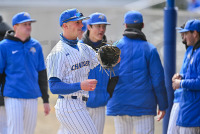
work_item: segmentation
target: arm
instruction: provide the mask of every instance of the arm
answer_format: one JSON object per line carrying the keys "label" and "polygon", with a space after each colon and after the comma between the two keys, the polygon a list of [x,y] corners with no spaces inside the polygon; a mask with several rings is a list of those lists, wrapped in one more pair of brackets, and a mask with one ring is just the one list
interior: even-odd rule
{"label": "arm", "polygon": [[47,77],[46,68],[45,70],[38,72],[38,78],[39,76],[38,81],[42,95],[43,103],[49,103],[48,87],[47,81]]}
{"label": "arm", "polygon": [[39,49],[40,51],[40,55],[38,56],[39,60],[38,69],[39,69],[38,74],[38,83],[42,94],[43,104],[45,116],[48,115],[51,109],[50,110],[49,100],[48,89],[47,74],[45,65],[44,61],[44,57],[43,55],[41,45]]}
{"label": "arm", "polygon": [[167,91],[166,90],[164,76],[164,71],[159,57],[158,53],[156,49],[153,49],[150,56],[149,66],[149,70],[152,83],[153,89],[156,97],[157,103],[158,101],[159,110],[163,111],[167,109],[168,105]]}
{"label": "arm", "polygon": [[52,93],[55,94],[68,94],[79,91],[80,90],[81,90],[80,82],[71,84],[69,84],[62,82],[59,78],[55,77],[51,77],[49,80],[49,87]]}
{"label": "arm", "polygon": [[187,88],[185,89],[200,91],[200,58],[198,57],[197,56],[196,61],[193,62],[193,65],[191,65],[190,69],[192,68],[196,68],[194,70],[190,70],[190,76],[191,77],[193,78],[183,78],[181,80],[177,80],[177,79],[172,83],[173,87],[175,90],[181,87],[182,88]]}
{"label": "arm", "polygon": [[49,80],[49,85],[50,89],[53,94],[68,94],[79,91],[79,90],[92,91],[96,88],[97,81],[94,79],[90,79],[83,81],[80,83],[81,82],[76,83],[72,83],[70,84],[62,82],[59,78],[55,77],[51,77]]}
{"label": "arm", "polygon": [[110,78],[107,86],[107,91],[110,95],[110,99],[111,98],[114,91],[114,89],[118,81],[119,77],[120,76],[114,76],[116,77],[112,77],[111,80]]}

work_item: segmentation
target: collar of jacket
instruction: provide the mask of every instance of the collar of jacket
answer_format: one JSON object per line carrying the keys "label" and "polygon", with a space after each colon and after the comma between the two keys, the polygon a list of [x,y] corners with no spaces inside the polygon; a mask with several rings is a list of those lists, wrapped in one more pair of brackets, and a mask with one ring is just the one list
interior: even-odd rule
{"label": "collar of jacket", "polygon": [[82,41],[86,44],[90,46],[95,50],[97,51],[99,47],[100,48],[102,46],[106,45],[107,40],[105,35],[104,34],[103,38],[98,45],[94,45],[94,44],[89,38],[89,30],[86,31],[88,32],[85,32],[82,38]]}
{"label": "collar of jacket", "polygon": [[15,34],[14,30],[8,30],[5,35],[4,38],[5,39],[7,39],[15,41],[19,41],[23,43],[23,44],[29,41],[31,37],[29,37],[24,41],[23,41],[18,38],[14,36]]}
{"label": "collar of jacket", "polygon": [[135,28],[126,28],[124,32],[123,36],[125,36],[132,39],[140,39],[146,41],[147,41],[146,38],[145,34],[141,31]]}

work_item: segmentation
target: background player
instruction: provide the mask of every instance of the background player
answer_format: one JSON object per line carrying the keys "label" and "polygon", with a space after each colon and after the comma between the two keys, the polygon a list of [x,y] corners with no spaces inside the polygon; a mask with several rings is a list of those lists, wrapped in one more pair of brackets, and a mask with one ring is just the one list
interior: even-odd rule
{"label": "background player", "polygon": [[[174,96],[174,102],[173,106],[171,110],[170,118],[169,122],[168,129],[167,133],[170,134],[180,134],[180,127],[176,125],[176,122],[177,120],[180,107],[179,104],[181,99],[182,91],[184,89],[180,88],[176,90],[175,89]],[[182,75],[185,74],[187,70],[187,66],[192,52],[193,46],[187,46],[186,41],[184,35],[184,33],[181,33],[182,41],[182,42],[185,46],[186,47],[186,51],[184,57],[182,67],[180,71],[181,76]],[[174,80],[179,78],[180,77],[179,74],[174,74],[173,78],[172,79],[173,82]],[[180,30],[184,28],[185,24],[184,24],[179,28],[177,29]]]}
{"label": "background player", "polygon": [[159,115],[157,119],[158,121],[162,119],[168,106],[167,103],[167,95],[165,87],[164,77],[164,73],[162,65],[157,51],[155,47],[147,41],[145,36],[143,32],[141,31],[144,26],[142,14],[137,11],[128,11],[124,17],[125,30],[122,39],[118,42],[117,46],[121,51],[121,60],[118,71],[119,75],[119,80],[115,88],[112,98],[108,101],[107,108],[107,115],[114,116],[116,134],[132,134],[134,128],[136,133],[137,134],[154,134],[154,117],[156,114],[157,105],[159,106],[158,115]]}
{"label": "background player", "polygon": [[83,26],[82,20],[87,18],[76,9],[69,9],[61,13],[59,21],[60,21],[60,25],[62,29],[62,33],[60,35],[60,40],[52,50],[50,54],[48,55],[47,60],[47,66],[50,89],[53,94],[59,94],[59,97],[56,103],[55,107],[57,119],[58,119],[65,133],[92,134],[97,134],[96,128],[86,108],[86,104],[88,93],[87,91],[92,91],[96,88],[97,80],[93,79],[88,79],[88,74],[91,69],[98,65],[98,61],[97,60],[95,51],[87,45],[78,42],[77,38],[79,33],[80,33]]}
{"label": "background player", "polygon": [[[87,102],[87,108],[94,123],[97,129],[98,133],[99,134],[103,134],[105,119],[105,107],[110,97],[109,93],[107,91],[107,87],[109,79],[109,77],[107,73],[103,70],[101,70],[101,66],[99,64],[96,68],[92,69],[89,73],[89,79],[96,79],[98,82],[96,87],[94,91],[90,91],[89,94],[89,98]],[[87,21],[87,32],[85,32],[81,41],[82,42],[90,46],[96,51],[102,46],[106,45],[107,40],[105,34],[107,25],[109,25],[111,24],[107,22],[107,20],[106,16],[102,13],[94,13],[89,16],[90,17]]]}
{"label": "background player", "polygon": [[30,37],[31,31],[31,23],[36,21],[31,19],[30,15],[26,12],[20,12],[15,15],[12,19],[13,29],[7,32],[4,40],[0,42],[0,80],[2,80],[2,75],[5,70],[6,78],[3,95],[5,96],[5,104],[7,117],[8,127],[8,134],[33,134],[36,125],[37,115],[37,98],[42,96],[44,104],[44,111],[46,116],[50,112],[50,107],[48,101],[48,94],[46,69],[45,67],[42,50],[41,46],[38,41]]}
{"label": "background player", "polygon": [[185,74],[181,75],[179,74],[178,73],[176,78],[172,79],[172,86],[174,90],[176,90],[180,88],[183,88],[182,95],[180,101],[180,108],[178,117],[177,122],[176,122],[179,127],[180,125],[180,134],[199,134],[200,132],[200,121],[199,123],[200,115],[200,86],[200,58],[199,60],[200,54],[200,20],[195,19],[193,20],[188,20],[183,30],[178,31],[181,33],[184,33],[184,37],[188,46],[193,46],[192,52],[188,62]]}
{"label": "background player", "polygon": [[[7,134],[7,120],[5,108],[4,103],[4,99],[0,94],[0,134]],[[10,26],[4,22],[3,23],[3,19],[1,15],[0,16],[0,41],[3,40],[5,34],[7,30],[11,30]],[[2,86],[4,85],[1,85],[5,82],[5,78],[2,79],[4,80],[0,82],[0,90],[3,91],[3,87]],[[0,93],[1,95],[1,91]]]}

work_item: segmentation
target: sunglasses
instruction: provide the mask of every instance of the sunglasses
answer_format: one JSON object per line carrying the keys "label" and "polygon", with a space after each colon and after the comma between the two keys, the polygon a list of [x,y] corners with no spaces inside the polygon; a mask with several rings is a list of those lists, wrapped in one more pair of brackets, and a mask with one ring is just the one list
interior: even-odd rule
{"label": "sunglasses", "polygon": [[61,22],[63,22],[63,23],[69,20],[81,17],[83,17],[83,14],[79,12],[77,13],[73,16]]}

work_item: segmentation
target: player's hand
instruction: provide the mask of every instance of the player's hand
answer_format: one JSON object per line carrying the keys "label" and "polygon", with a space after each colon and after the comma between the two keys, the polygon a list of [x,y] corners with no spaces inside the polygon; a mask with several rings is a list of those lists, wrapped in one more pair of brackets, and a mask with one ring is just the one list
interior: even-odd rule
{"label": "player's hand", "polygon": [[181,80],[177,79],[176,79],[172,82],[172,86],[174,90],[179,89],[180,88],[180,84]]}
{"label": "player's hand", "polygon": [[182,76],[178,73],[174,74],[174,76],[172,78],[172,82],[173,82],[177,79],[181,80]]}
{"label": "player's hand", "polygon": [[43,106],[44,106],[44,110],[45,116],[49,114],[51,109],[50,110],[50,106],[49,103],[44,103]]}
{"label": "player's hand", "polygon": [[159,121],[164,117],[166,112],[164,111],[162,111],[158,110],[157,119],[157,121]]}
{"label": "player's hand", "polygon": [[87,91],[92,91],[96,88],[97,80],[95,79],[90,79],[86,80],[82,82],[81,83],[81,89]]}

